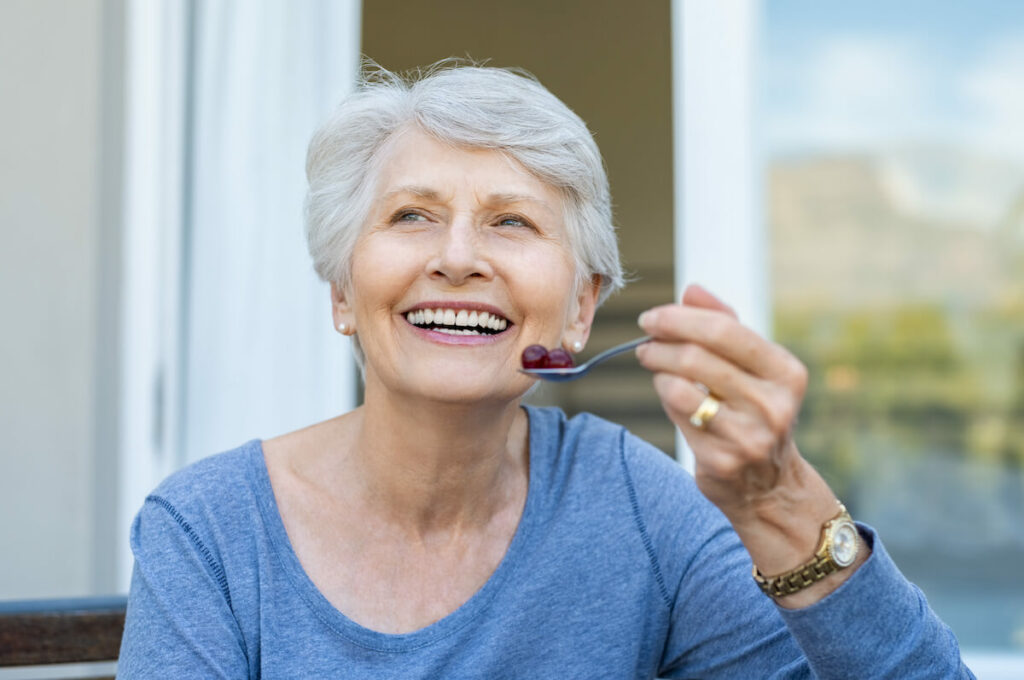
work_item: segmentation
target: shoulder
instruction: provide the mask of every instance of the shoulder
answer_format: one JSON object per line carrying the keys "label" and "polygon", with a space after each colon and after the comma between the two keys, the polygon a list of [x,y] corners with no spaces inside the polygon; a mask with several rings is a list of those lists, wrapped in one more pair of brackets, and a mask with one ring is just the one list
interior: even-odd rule
{"label": "shoulder", "polygon": [[537,434],[554,441],[557,457],[562,465],[593,479],[588,480],[596,485],[602,480],[626,488],[634,511],[641,514],[648,524],[656,525],[662,522],[675,527],[683,517],[692,528],[710,521],[717,525],[720,515],[698,489],[691,474],[669,455],[628,431],[622,426],[589,413],[581,413],[569,419],[560,409],[529,407],[531,428],[537,428]]}
{"label": "shoulder", "polygon": [[560,452],[573,453],[586,453],[592,456],[619,456],[626,450],[630,457],[638,456],[655,464],[664,463],[667,469],[674,466],[673,461],[663,452],[631,433],[623,426],[587,412],[580,413],[570,418],[559,408],[527,406],[532,437],[539,437],[546,441],[555,443]]}
{"label": "shoulder", "polygon": [[551,407],[528,407],[531,429],[537,429],[536,434],[556,443],[558,457],[571,459],[573,463],[601,469],[614,468],[617,475],[625,474],[637,493],[647,496],[661,496],[667,493],[673,496],[699,494],[691,475],[669,455],[628,431],[625,427],[589,413],[581,413],[569,418],[559,409]]}
{"label": "shoulder", "polygon": [[713,537],[732,533],[728,522],[718,509],[700,492],[692,475],[669,455],[620,426],[587,412],[568,419],[559,409],[538,409],[549,428],[557,427],[561,431],[559,455],[569,460],[572,467],[589,469],[589,475],[624,487],[637,522],[655,549],[662,548],[685,562],[692,553]]}
{"label": "shoulder", "polygon": [[147,496],[132,528],[132,541],[137,541],[143,536],[153,539],[154,535],[169,531],[182,532],[196,541],[237,533],[233,530],[252,524],[253,519],[258,513],[259,493],[257,470],[262,457],[262,449],[259,440],[253,440],[237,448],[202,459],[170,475]]}
{"label": "shoulder", "polygon": [[259,440],[253,440],[236,448],[201,459],[171,474],[148,495],[147,500],[158,498],[177,506],[190,507],[200,504],[229,503],[243,493],[251,493],[253,484],[252,468],[257,465],[262,454],[262,448]]}

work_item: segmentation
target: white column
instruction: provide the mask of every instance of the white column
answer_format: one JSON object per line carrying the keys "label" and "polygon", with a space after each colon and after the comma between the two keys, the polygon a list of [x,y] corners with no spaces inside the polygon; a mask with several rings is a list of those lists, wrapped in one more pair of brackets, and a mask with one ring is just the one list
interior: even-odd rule
{"label": "white column", "polygon": [[120,357],[117,532],[118,539],[117,584],[126,590],[133,560],[127,540],[130,523],[150,488],[173,469],[173,452],[167,447],[172,434],[166,426],[174,403],[166,398],[176,384],[179,290],[182,175],[184,167],[184,111],[186,76],[187,17],[184,3],[131,0],[126,7],[125,143],[124,147]]}
{"label": "white column", "polygon": [[[678,296],[688,283],[700,283],[734,307],[742,321],[762,334],[771,331],[767,267],[768,256],[762,207],[761,170],[755,124],[756,61],[759,12],[759,0],[672,0],[675,236],[675,282]],[[680,435],[677,448],[679,460],[692,471],[692,454]]]}
{"label": "white column", "polygon": [[185,3],[174,0],[128,0],[124,235],[119,492],[119,581],[126,589],[132,561],[126,538],[130,522],[148,492],[168,473],[188,462],[255,438],[272,436],[343,412],[354,406],[356,375],[348,342],[332,330],[327,286],[317,280],[305,249],[302,220],[305,149],[314,127],[353,84],[358,70],[361,6],[358,0],[265,0]]}
{"label": "white column", "polygon": [[191,153],[185,311],[182,453],[188,462],[240,444],[249,438],[274,436],[341,413],[354,405],[355,373],[348,342],[333,329],[327,286],[315,277],[303,235],[302,211],[306,185],[304,170],[306,149],[313,130],[354,83],[359,64],[360,5],[353,0],[338,2],[263,0],[256,2],[196,3]]}

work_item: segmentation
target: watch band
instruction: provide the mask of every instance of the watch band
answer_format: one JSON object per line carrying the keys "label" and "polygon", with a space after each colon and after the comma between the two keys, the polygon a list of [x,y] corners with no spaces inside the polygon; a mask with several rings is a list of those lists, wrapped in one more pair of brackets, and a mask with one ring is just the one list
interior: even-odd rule
{"label": "watch band", "polygon": [[832,549],[833,539],[839,527],[853,524],[852,518],[840,502],[840,513],[823,525],[821,541],[813,559],[787,572],[771,577],[765,577],[755,565],[752,571],[753,578],[765,594],[775,598],[781,597],[795,593],[850,565],[855,559],[856,551],[841,564],[834,559]]}

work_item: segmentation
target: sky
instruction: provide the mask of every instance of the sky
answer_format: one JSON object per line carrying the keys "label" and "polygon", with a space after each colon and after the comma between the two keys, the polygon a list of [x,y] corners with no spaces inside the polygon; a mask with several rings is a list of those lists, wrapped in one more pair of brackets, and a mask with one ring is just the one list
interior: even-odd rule
{"label": "sky", "polygon": [[772,155],[930,144],[952,146],[1024,163],[1024,0],[764,0],[762,19],[760,112],[765,149]]}

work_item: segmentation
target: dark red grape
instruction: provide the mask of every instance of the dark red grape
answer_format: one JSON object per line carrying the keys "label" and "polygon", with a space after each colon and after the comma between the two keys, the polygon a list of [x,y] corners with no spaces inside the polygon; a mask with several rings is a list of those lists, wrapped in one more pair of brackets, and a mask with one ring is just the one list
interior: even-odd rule
{"label": "dark red grape", "polygon": [[544,367],[554,369],[559,368],[571,368],[575,365],[572,356],[565,350],[561,348],[555,348],[547,352],[547,358]]}
{"label": "dark red grape", "polygon": [[543,346],[535,344],[527,347],[522,354],[522,367],[528,369],[536,369],[545,368],[548,352]]}

